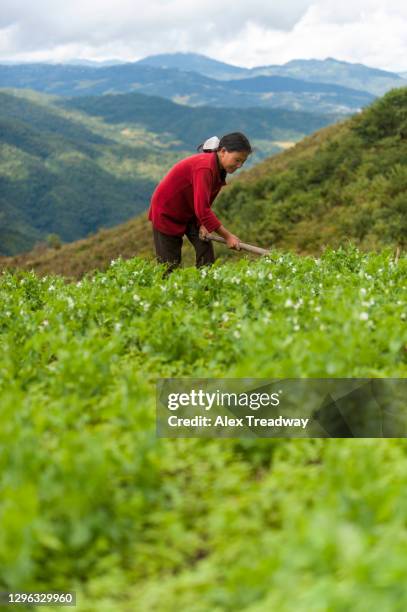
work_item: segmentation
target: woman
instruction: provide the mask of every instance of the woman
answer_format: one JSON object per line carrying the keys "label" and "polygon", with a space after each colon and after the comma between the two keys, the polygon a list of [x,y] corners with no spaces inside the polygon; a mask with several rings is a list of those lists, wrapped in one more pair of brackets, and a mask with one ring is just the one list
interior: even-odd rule
{"label": "woman", "polygon": [[211,209],[214,199],[225,184],[226,174],[231,174],[243,165],[252,150],[248,140],[242,133],[237,132],[224,135],[220,140],[214,136],[198,147],[201,152],[176,163],[155,189],[151,201],[149,216],[153,226],[153,234],[157,258],[159,262],[168,264],[169,272],[180,264],[184,233],[195,248],[197,267],[213,263],[215,258],[212,242],[204,240],[206,236],[214,231],[225,239],[228,247],[239,250],[239,239],[224,227]]}

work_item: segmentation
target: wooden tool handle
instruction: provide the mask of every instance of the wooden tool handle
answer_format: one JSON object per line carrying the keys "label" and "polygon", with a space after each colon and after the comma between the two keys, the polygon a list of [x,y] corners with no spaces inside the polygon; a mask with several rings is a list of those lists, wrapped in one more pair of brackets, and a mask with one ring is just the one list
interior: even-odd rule
{"label": "wooden tool handle", "polygon": [[[240,243],[240,248],[243,250],[254,253],[260,255],[264,255],[271,254],[269,250],[258,247],[248,244],[241,242]],[[226,240],[224,238],[210,234],[206,238],[206,239],[226,244]]]}

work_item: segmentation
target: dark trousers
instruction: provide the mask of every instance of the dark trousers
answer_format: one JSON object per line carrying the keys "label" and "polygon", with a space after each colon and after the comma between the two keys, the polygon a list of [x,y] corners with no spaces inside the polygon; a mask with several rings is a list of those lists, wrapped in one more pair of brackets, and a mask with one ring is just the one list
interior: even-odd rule
{"label": "dark trousers", "polygon": [[[183,236],[177,236],[167,235],[160,232],[153,227],[153,234],[156,253],[158,262],[167,264],[169,273],[181,264],[181,253],[183,241]],[[187,226],[185,234],[195,249],[196,259],[196,267],[200,267],[213,264],[215,260],[213,245],[210,241],[204,241],[199,238],[199,228],[195,223],[191,223]]]}

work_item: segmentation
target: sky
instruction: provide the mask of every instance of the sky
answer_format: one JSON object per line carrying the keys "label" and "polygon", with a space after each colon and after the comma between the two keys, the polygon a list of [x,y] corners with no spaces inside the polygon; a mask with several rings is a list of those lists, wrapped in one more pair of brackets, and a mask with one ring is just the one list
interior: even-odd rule
{"label": "sky", "polygon": [[159,53],[189,52],[200,53],[221,61],[245,67],[284,63],[293,59],[323,59],[329,57],[393,71],[407,71],[407,1],[400,0],[245,0],[156,0],[0,0],[0,61],[65,61],[75,58],[98,60],[114,59],[133,61]]}

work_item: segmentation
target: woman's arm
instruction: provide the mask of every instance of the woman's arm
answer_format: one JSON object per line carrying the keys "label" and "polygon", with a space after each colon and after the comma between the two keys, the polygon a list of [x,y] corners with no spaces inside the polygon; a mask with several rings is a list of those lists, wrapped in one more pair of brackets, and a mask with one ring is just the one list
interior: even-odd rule
{"label": "woman's arm", "polygon": [[211,201],[210,203],[212,189],[213,179],[211,170],[208,168],[200,168],[194,172],[193,181],[194,212],[199,224],[205,227],[209,232],[216,231],[221,224],[220,220],[216,217],[215,213],[211,209]]}
{"label": "woman's arm", "polygon": [[[240,239],[231,233],[222,225],[215,230],[215,232],[225,239],[228,247],[233,249],[240,250]],[[204,225],[200,225],[199,235],[202,240],[204,240],[210,234]]]}
{"label": "woman's arm", "polygon": [[218,234],[225,239],[228,247],[232,249],[240,250],[240,239],[227,230],[222,224],[220,227],[215,230],[217,234]]}
{"label": "woman's arm", "polygon": [[195,172],[193,185],[194,191],[194,207],[196,216],[202,229],[203,227],[208,234],[214,231],[224,238],[228,247],[232,249],[240,250],[240,240],[223,226],[210,208],[210,197],[212,186],[212,172],[208,169],[199,169]]}

